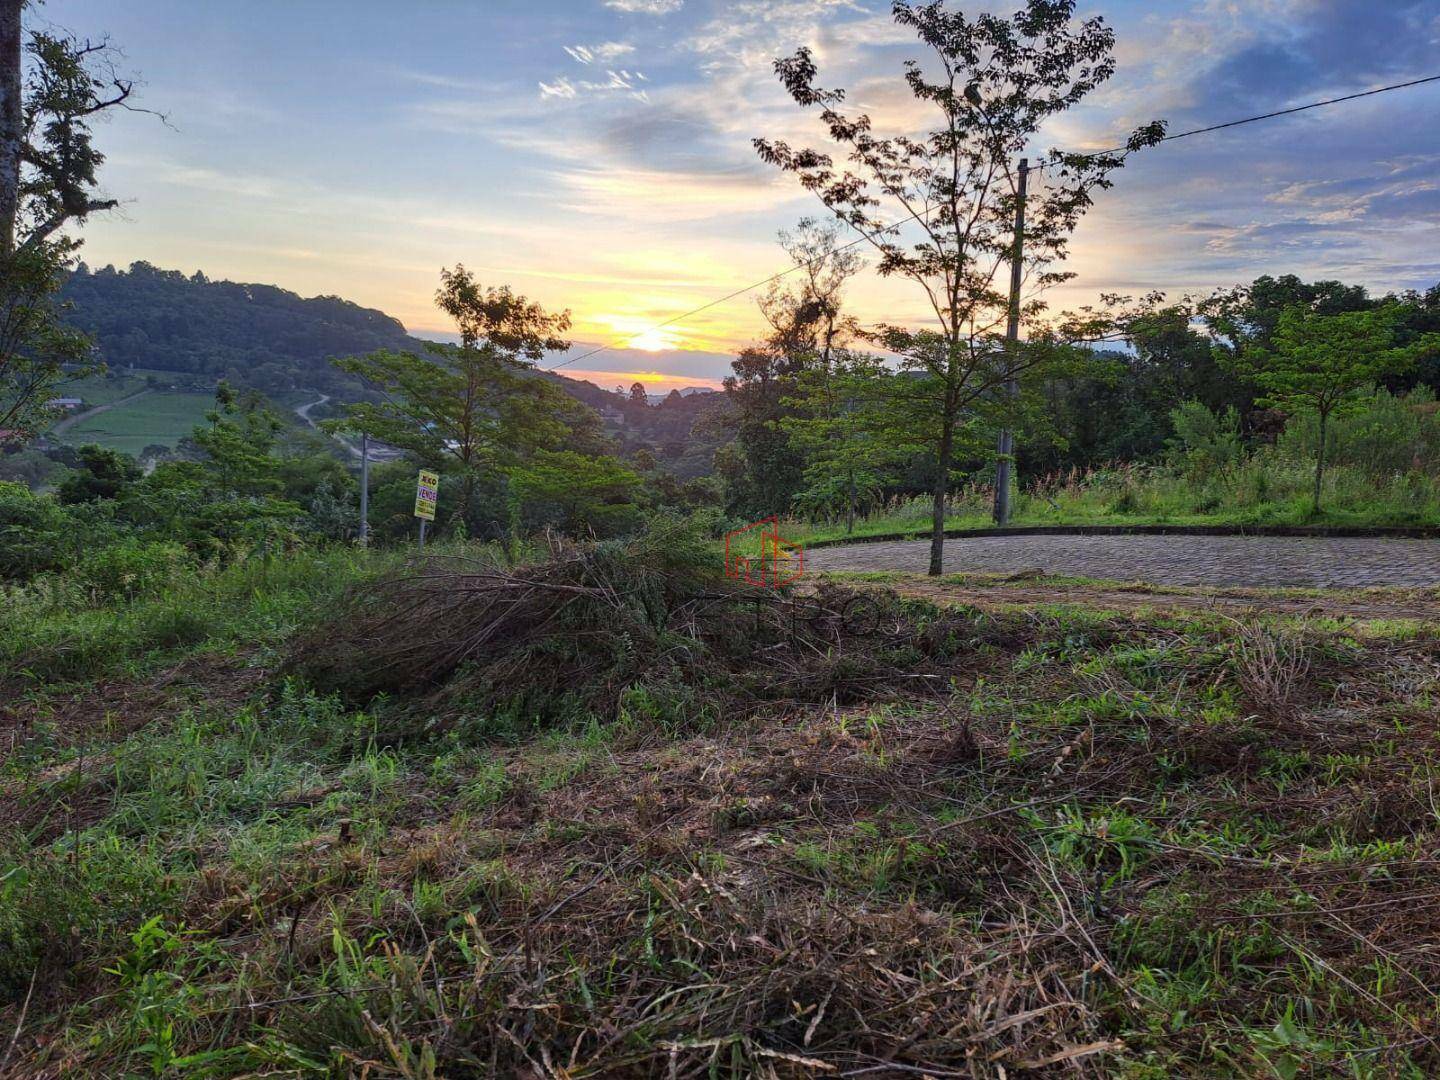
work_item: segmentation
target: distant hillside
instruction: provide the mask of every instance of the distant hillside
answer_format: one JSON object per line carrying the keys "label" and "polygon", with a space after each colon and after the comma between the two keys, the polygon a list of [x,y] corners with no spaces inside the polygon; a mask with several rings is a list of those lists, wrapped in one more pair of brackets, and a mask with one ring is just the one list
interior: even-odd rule
{"label": "distant hillside", "polygon": [[396,318],[333,296],[307,299],[274,286],[209,280],[200,272],[190,276],[136,261],[127,272],[108,267],[92,272],[82,264],[66,282],[61,296],[72,305],[69,321],[95,337],[101,359],[113,368],[135,367],[208,375],[269,391],[312,389],[343,395],[353,384],[328,363],[331,357],[364,353],[383,348],[412,349],[420,347]]}
{"label": "distant hillside", "polygon": [[[305,298],[276,286],[211,280],[200,272],[190,275],[136,261],[126,272],[110,266],[92,271],[82,263],[64,284],[61,297],[71,305],[68,321],[95,337],[99,356],[115,373],[133,367],[205,376],[273,393],[307,389],[331,395],[337,403],[364,396],[364,386],[334,368],[331,358],[386,349],[420,351],[426,343],[409,335],[400,320],[335,296]],[[547,374],[576,398],[600,413],[625,454],[647,448],[662,465],[687,478],[708,473],[715,440],[692,436],[693,422],[721,399],[714,393],[673,394],[656,405],[642,405],[588,382]]]}

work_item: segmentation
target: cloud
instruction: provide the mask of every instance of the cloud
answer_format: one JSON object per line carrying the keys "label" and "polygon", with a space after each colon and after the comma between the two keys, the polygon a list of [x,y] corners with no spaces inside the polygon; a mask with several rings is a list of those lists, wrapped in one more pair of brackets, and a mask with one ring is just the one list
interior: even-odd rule
{"label": "cloud", "polygon": [[572,81],[565,77],[557,78],[554,83],[539,82],[541,100],[550,99],[572,100],[584,95],[602,94],[620,92],[639,102],[649,103],[649,94],[640,84],[649,80],[643,73],[621,69],[605,71],[606,80],[602,82],[589,80]]}
{"label": "cloud", "polygon": [[604,0],[605,7],[622,12],[653,15],[663,15],[679,10],[683,5],[683,0]]}
{"label": "cloud", "polygon": [[588,46],[584,45],[564,46],[564,51],[578,62],[587,65],[593,62],[610,63],[621,57],[634,53],[635,47],[629,43],[619,42],[604,42]]}

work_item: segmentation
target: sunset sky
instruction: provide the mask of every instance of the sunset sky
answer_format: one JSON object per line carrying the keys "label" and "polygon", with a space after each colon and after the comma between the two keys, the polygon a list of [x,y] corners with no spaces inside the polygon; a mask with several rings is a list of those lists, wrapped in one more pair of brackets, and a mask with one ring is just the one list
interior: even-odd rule
{"label": "sunset sky", "polygon": [[[758,135],[814,140],[814,121],[787,101],[770,71],[772,58],[807,43],[816,50],[823,84],[849,87],[854,108],[873,111],[882,134],[911,122],[898,72],[917,47],[877,0],[250,0],[243,4],[188,0],[49,0],[35,16],[84,36],[111,35],[143,82],[140,103],[168,116],[124,115],[100,126],[104,186],[124,210],[87,226],[84,258],[93,265],[141,260],[216,277],[274,283],[306,295],[335,294],[388,311],[422,336],[447,329],[430,302],[442,266],[458,263],[574,316],[575,351],[617,345],[566,370],[608,386],[644,377],[655,389],[716,383],[732,352],[761,330],[752,296],[730,301],[658,333],[646,329],[784,267],[775,232],[821,209],[814,198],[758,161],[749,140]],[[1103,291],[1183,290],[1233,284],[1269,271],[1340,278],[1382,289],[1431,286],[1440,274],[1440,83],[1164,145],[1133,160],[1080,229],[1070,265],[1081,277],[1053,301],[1082,304]],[[1440,72],[1440,3],[1357,0],[1107,0],[1080,8],[1106,17],[1118,32],[1118,78],[1035,147],[1103,148],[1136,124],[1160,117],[1176,131]],[[865,274],[850,286],[850,305],[862,319],[919,320],[923,311],[911,287]]]}

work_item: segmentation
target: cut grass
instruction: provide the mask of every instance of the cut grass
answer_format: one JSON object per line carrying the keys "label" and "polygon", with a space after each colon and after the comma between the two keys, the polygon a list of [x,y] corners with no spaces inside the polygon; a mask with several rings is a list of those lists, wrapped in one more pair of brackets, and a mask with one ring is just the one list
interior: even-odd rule
{"label": "cut grass", "polygon": [[[1433,1075],[1437,1068],[1435,841],[1437,642],[1358,639],[1337,627],[1237,624],[1219,615],[1137,616],[1077,609],[945,612],[910,601],[885,631],[949,659],[945,680],[909,679],[902,664],[880,699],[844,706],[801,698],[774,714],[664,729],[638,707],[538,730],[493,727],[485,715],[433,715],[389,702],[356,712],[290,681],[234,696],[233,670],[194,671],[212,692],[152,704],[148,723],[93,731],[83,744],[26,734],[7,766],[0,899],[0,1029],[12,1031],[32,976],[40,976],[11,1064],[24,1075],[559,1075],[901,1075],[1071,1069],[1118,1076]],[[279,642],[302,597],[322,604],[337,567],[316,563],[235,623]],[[27,709],[38,718],[58,696],[40,689]]]}

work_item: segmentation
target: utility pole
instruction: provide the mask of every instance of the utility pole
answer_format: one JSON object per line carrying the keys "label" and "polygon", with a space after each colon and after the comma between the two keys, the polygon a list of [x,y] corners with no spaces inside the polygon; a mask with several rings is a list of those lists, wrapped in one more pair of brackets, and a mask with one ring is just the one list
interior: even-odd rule
{"label": "utility pole", "polygon": [[358,535],[359,545],[363,548],[368,547],[368,478],[369,472],[368,449],[368,433],[362,431],[361,444],[360,510],[359,530]]}
{"label": "utility pole", "polygon": [[[1006,338],[1006,363],[1009,370],[1005,390],[1012,399],[1018,395],[1018,384],[1013,368],[1018,337],[1020,314],[1025,212],[1029,166],[1028,159],[1022,158],[1019,163],[1017,197],[1015,217],[1008,318]],[[1010,516],[1011,461],[1014,449],[1013,432],[1005,428],[999,435],[993,515],[995,525],[1004,526],[1008,524]]]}

